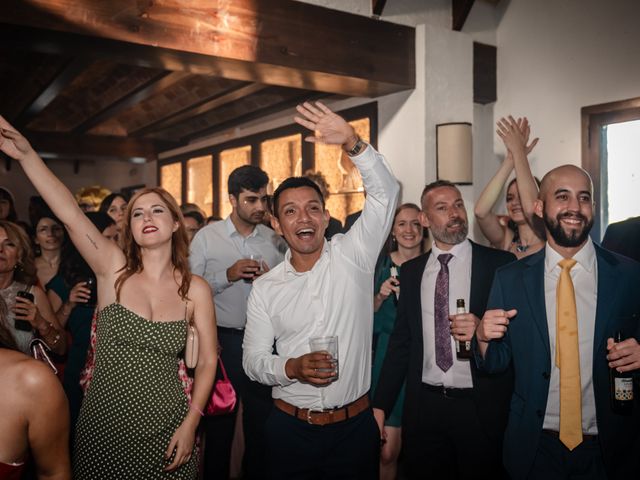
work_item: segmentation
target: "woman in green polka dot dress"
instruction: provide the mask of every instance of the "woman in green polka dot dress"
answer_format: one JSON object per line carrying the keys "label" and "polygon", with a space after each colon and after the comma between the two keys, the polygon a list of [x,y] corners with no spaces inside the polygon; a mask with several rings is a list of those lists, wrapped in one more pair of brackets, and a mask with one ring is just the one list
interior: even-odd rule
{"label": "woman in green polka dot dress", "polygon": [[[73,196],[45,165],[24,138],[0,116],[0,150],[21,163],[26,174],[54,212],[65,225],[72,240],[98,278],[98,316],[95,371],[80,412],[73,459],[74,479],[126,480],[165,479],[195,479],[197,475],[197,460],[194,449],[196,429],[214,380],[216,365],[216,340],[215,317],[210,287],[202,278],[190,274],[187,260],[188,242],[180,211],[171,195],[161,188],[144,189],[133,197],[128,206],[124,229],[124,252],[100,233],[78,207]],[[200,346],[190,406],[178,376],[178,356],[186,343],[187,319],[192,319],[197,329]]]}

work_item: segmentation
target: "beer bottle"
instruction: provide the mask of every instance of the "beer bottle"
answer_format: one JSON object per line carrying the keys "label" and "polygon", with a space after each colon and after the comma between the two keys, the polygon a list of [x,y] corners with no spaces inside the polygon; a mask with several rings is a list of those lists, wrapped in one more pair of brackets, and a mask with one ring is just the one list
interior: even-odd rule
{"label": "beer bottle", "polygon": [[[614,412],[621,415],[632,415],[634,399],[633,378],[631,372],[619,372],[614,368],[610,368],[610,393],[611,407]],[[621,332],[616,332],[614,339],[617,344],[623,340]]]}
{"label": "beer bottle", "polygon": [[[470,341],[460,341],[456,340],[456,356],[458,360],[468,359],[472,358],[471,343]],[[466,313],[465,300],[463,299],[456,299],[456,314],[462,314]]]}

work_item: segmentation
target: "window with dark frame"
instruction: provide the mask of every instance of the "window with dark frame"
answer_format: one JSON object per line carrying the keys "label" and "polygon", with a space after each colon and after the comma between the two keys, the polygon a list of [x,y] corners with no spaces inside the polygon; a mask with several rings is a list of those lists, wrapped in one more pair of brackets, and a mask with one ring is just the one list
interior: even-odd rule
{"label": "window with dark frame", "polygon": [[[192,152],[158,162],[158,174],[159,184],[173,195],[179,204],[190,202],[199,204],[207,213],[225,218],[231,211],[227,191],[227,178],[231,171],[241,165],[250,164],[259,166],[269,174],[270,182],[268,190],[270,194],[287,177],[301,175],[308,171],[321,172],[329,183],[329,195],[327,206],[333,216],[343,222],[347,215],[361,209],[364,203],[364,195],[361,178],[352,163],[339,147],[313,144],[303,140],[310,133],[298,124],[293,124]],[[362,138],[377,148],[377,101],[338,112],[351,123]],[[210,176],[204,179],[208,168]]]}

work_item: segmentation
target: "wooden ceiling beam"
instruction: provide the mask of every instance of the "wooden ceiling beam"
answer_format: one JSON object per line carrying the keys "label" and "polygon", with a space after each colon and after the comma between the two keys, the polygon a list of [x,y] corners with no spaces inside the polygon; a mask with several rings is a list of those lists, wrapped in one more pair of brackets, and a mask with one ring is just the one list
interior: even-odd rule
{"label": "wooden ceiling beam", "polygon": [[307,101],[313,101],[321,99],[327,96],[328,94],[308,92],[297,97],[292,98],[277,104],[255,110],[247,114],[241,115],[229,120],[196,132],[193,132],[187,136],[181,139],[181,142],[188,143],[197,139],[219,133],[227,129],[235,127],[244,123],[292,108],[301,103]]}
{"label": "wooden ceiling beam", "polygon": [[415,29],[291,0],[256,1],[252,0],[189,0],[189,9],[172,0],[156,0],[152,2],[68,0],[4,0],[0,15],[2,36],[13,45],[21,42],[12,38],[5,27],[11,25],[36,29],[38,35],[20,39],[30,46],[58,52],[72,53],[69,48],[104,57],[105,52],[114,60],[171,70],[181,70],[245,81],[358,96],[375,96],[415,88]]}
{"label": "wooden ceiling beam", "polygon": [[84,133],[96,126],[115,116],[155,94],[165,89],[191,75],[185,72],[164,72],[139,88],[131,92],[102,111],[78,125],[73,129],[72,133]]}
{"label": "wooden ceiling beam", "polygon": [[27,131],[23,133],[39,154],[45,156],[89,158],[93,157],[100,158],[120,158],[125,159],[136,158],[144,158],[148,160],[157,160],[157,153],[171,148],[175,148],[180,145],[173,142],[153,141],[146,139],[124,137],[89,135],[80,135],[61,133],[46,133],[34,131]]}
{"label": "wooden ceiling beam", "polygon": [[89,63],[84,59],[75,58],[71,60],[65,65],[45,88],[39,94],[18,116],[15,121],[16,125],[20,128],[26,125],[49,105],[59,94],[64,89],[85,69],[88,67]]}
{"label": "wooden ceiling beam", "polygon": [[452,29],[457,31],[461,31],[474,3],[475,0],[452,0]]}
{"label": "wooden ceiling beam", "polygon": [[170,116],[131,132],[128,134],[137,136],[164,129],[181,122],[206,113],[212,110],[231,102],[236,101],[265,89],[266,85],[252,83],[225,92],[204,103],[197,105],[188,107]]}

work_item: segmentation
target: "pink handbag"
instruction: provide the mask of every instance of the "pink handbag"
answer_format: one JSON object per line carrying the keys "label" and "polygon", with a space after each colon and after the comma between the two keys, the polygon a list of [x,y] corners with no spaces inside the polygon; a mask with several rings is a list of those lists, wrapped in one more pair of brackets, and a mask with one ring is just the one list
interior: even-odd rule
{"label": "pink handbag", "polygon": [[218,365],[222,373],[223,378],[216,381],[212,390],[211,397],[205,408],[205,414],[211,416],[228,414],[232,412],[236,406],[237,398],[235,390],[228,377],[220,356],[218,358]]}

